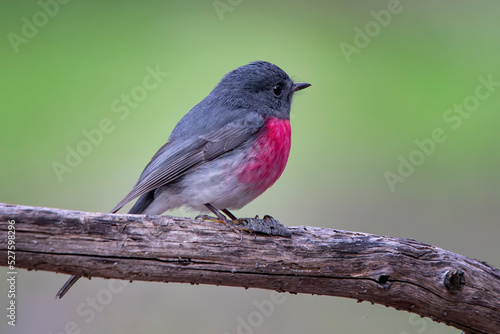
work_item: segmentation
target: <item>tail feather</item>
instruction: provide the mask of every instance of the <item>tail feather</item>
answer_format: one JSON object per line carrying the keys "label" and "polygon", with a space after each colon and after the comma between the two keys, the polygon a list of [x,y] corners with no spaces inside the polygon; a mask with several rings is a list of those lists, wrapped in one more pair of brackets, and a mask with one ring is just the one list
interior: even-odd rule
{"label": "tail feather", "polygon": [[128,213],[131,214],[142,214],[147,207],[153,202],[155,190],[152,190],[140,196],[139,198],[134,205],[129,211]]}
{"label": "tail feather", "polygon": [[[140,197],[128,213],[131,214],[140,214],[151,204],[154,199],[154,190],[140,196]],[[56,295],[54,299],[61,299],[68,291],[77,281],[81,276],[77,275],[72,275],[59,291]]]}
{"label": "tail feather", "polygon": [[68,291],[77,281],[81,276],[73,275],[68,280],[59,291],[56,295],[55,298],[56,299],[61,299]]}

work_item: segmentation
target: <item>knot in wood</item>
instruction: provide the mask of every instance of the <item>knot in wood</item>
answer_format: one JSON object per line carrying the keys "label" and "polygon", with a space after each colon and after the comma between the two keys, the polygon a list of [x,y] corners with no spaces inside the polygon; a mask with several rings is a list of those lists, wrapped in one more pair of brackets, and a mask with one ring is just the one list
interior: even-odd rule
{"label": "knot in wood", "polygon": [[451,269],[446,272],[446,274],[444,278],[444,285],[448,290],[453,291],[457,291],[462,289],[465,284],[465,276],[463,271],[458,269]]}

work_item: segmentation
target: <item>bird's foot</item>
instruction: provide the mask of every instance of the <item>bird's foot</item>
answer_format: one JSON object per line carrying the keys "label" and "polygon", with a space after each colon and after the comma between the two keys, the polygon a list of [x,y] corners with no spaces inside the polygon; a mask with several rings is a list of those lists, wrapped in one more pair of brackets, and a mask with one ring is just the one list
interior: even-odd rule
{"label": "bird's foot", "polygon": [[217,216],[213,217],[205,215],[199,215],[194,219],[203,219],[223,223],[234,231],[238,231],[241,235],[242,230],[256,235],[257,233],[270,235],[287,237],[291,237],[291,232],[282,224],[269,215],[265,215],[262,219],[257,216],[254,218],[243,218],[237,219],[229,210],[225,209],[222,210],[227,217],[209,203],[204,205]]}
{"label": "bird's foot", "polygon": [[196,220],[200,219],[202,220],[206,220],[210,221],[224,224],[234,232],[242,234],[241,233],[241,229],[237,228],[234,224],[234,220],[230,220],[223,216],[219,217],[214,217],[207,215],[199,215],[195,217]]}
{"label": "bird's foot", "polygon": [[198,220],[205,220],[217,222],[221,222],[221,220],[219,218],[210,216],[209,215],[201,214],[202,215],[198,215],[193,219]]}
{"label": "bird's foot", "polygon": [[267,214],[261,219],[258,215],[254,218],[243,218],[232,220],[230,220],[225,217],[214,217],[207,215],[199,215],[194,218],[199,219],[222,223],[235,232],[240,233],[243,231],[253,234],[264,234],[276,236],[291,237],[291,233],[286,226],[282,224],[277,220]]}

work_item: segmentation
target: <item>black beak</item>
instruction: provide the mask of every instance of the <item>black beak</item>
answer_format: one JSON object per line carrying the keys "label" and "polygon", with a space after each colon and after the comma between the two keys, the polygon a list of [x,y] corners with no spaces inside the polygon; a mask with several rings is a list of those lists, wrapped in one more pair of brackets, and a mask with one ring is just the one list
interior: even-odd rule
{"label": "black beak", "polygon": [[295,83],[292,90],[294,93],[298,91],[306,88],[312,85],[308,83]]}

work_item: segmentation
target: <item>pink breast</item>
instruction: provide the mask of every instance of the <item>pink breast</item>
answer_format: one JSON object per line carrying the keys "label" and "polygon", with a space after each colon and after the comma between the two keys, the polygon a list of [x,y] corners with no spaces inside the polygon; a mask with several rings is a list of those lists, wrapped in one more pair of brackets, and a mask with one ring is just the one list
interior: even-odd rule
{"label": "pink breast", "polygon": [[257,196],[261,194],[276,182],[284,170],[288,159],[291,146],[291,128],[289,120],[285,120],[273,117],[274,118],[267,118],[264,126],[261,130],[247,162],[241,166],[238,172],[239,181],[250,191],[255,192]]}

